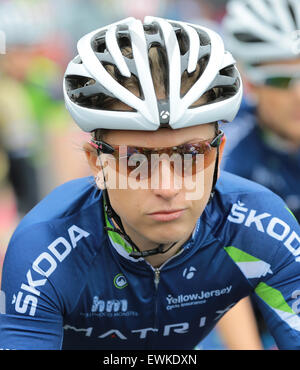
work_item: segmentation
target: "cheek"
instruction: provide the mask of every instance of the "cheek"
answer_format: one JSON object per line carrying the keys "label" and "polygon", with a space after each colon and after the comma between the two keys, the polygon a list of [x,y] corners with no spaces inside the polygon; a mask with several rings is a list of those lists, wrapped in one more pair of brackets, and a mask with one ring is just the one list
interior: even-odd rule
{"label": "cheek", "polygon": [[259,104],[258,109],[260,115],[263,121],[271,121],[275,123],[277,122],[281,122],[283,117],[288,113],[289,109],[289,99],[286,93],[282,93],[278,91],[270,93],[262,94],[259,100]]}
{"label": "cheek", "polygon": [[214,169],[216,164],[212,163],[205,170],[196,174],[193,178],[193,183],[188,184],[193,186],[188,188],[186,186],[182,194],[186,203],[191,204],[190,211],[190,217],[195,221],[202,213],[209,200],[212,188]]}
{"label": "cheek", "polygon": [[122,208],[125,204],[127,210],[129,203],[131,206],[132,202],[133,194],[132,195],[130,189],[109,189],[108,192],[112,207],[116,209]]}
{"label": "cheek", "polygon": [[110,201],[112,207],[119,216],[123,219],[130,219],[134,222],[140,218],[141,208],[142,203],[144,198],[145,200],[145,195],[142,195],[140,191],[135,190],[131,189],[108,189],[108,193]]}

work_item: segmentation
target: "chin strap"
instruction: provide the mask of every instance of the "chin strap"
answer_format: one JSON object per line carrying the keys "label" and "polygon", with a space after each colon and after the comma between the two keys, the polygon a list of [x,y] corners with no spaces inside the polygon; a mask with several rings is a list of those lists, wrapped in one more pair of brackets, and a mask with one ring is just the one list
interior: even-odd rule
{"label": "chin strap", "polygon": [[177,242],[174,242],[171,246],[166,249],[163,249],[164,245],[165,244],[158,244],[160,245],[156,248],[144,251],[132,251],[129,255],[135,258],[143,257],[147,257],[153,255],[159,254],[163,254],[170,250]]}
{"label": "chin strap", "polygon": [[219,156],[219,147],[217,147],[217,154],[215,164],[213,178],[212,187],[209,199],[208,203],[209,202],[213,199],[215,193],[215,189],[216,183],[218,179],[218,174]]}
{"label": "chin strap", "polygon": [[[219,145],[216,147],[217,151],[217,152],[215,164],[213,178],[211,191],[208,203],[213,199],[215,192],[215,187],[218,179],[218,175],[219,157]],[[219,125],[217,122],[215,125],[215,134],[218,135],[219,131]]]}
{"label": "chin strap", "polygon": [[138,247],[136,245],[126,233],[123,226],[122,222],[119,216],[114,210],[111,205],[109,199],[107,190],[106,187],[103,191],[104,205],[104,209],[108,217],[112,219],[118,226],[118,228],[116,228],[113,224],[113,227],[110,227],[104,226],[104,229],[108,231],[112,231],[117,233],[121,235],[132,247],[132,248],[138,250],[136,251],[140,251]]}

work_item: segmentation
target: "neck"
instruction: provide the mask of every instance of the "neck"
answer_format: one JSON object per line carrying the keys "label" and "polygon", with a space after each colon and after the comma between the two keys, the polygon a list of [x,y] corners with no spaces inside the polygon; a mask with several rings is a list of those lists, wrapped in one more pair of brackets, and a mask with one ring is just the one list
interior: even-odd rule
{"label": "neck", "polygon": [[[163,263],[176,254],[177,254],[181,247],[189,238],[192,235],[189,233],[181,240],[174,244],[174,241],[169,243],[163,244],[163,251],[167,251],[164,253],[160,253],[144,257],[146,261],[154,267],[160,267]],[[129,236],[132,242],[136,244],[141,252],[156,249],[160,244],[156,242],[150,240],[136,233],[129,227],[123,224],[124,229],[125,233]],[[124,239],[121,235],[113,231],[108,230],[108,232],[113,240],[123,247],[128,253],[131,253],[132,248]],[[110,227],[113,226],[118,229],[118,226],[112,218],[111,222]]]}
{"label": "neck", "polygon": [[299,149],[299,144],[294,142],[279,132],[275,132],[267,127],[265,126],[261,126],[261,128],[263,135],[264,141],[272,148],[276,150],[284,153],[291,154],[297,152]]}
{"label": "neck", "polygon": [[[161,253],[145,257],[145,260],[149,263],[154,267],[158,267],[162,265],[166,261],[170,258],[177,254],[181,247],[190,237],[190,233],[175,244],[174,245],[174,241],[167,243],[163,245],[163,250],[168,250],[164,253]],[[123,224],[125,232],[131,239],[139,248],[142,252],[144,251],[151,250],[157,248],[160,244],[156,242],[150,240],[136,233],[129,227],[125,224]]]}

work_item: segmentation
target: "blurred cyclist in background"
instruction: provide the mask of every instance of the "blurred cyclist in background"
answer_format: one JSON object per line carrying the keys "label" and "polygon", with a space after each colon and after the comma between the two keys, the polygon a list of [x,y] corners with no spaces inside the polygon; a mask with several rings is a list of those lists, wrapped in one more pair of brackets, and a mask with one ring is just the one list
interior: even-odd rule
{"label": "blurred cyclist in background", "polygon": [[[300,2],[296,0],[241,0],[233,0],[228,3],[228,12],[224,20],[224,36],[228,48],[238,60],[243,74],[246,93],[245,99],[239,114],[232,126],[224,129],[234,146],[224,157],[226,170],[262,184],[269,188],[283,198],[298,220],[300,220],[300,73],[300,49],[299,45],[300,25]],[[265,325],[258,314],[259,325],[262,333],[265,333]]]}
{"label": "blurred cyclist in background", "polygon": [[[0,212],[0,273],[2,266],[2,258],[4,254],[10,237],[17,223],[38,201],[57,185],[76,177],[86,175],[82,151],[76,150],[82,141],[82,135],[78,135],[79,130],[75,130],[70,119],[65,110],[61,88],[61,81],[68,58],[68,44],[62,31],[59,38],[56,37],[55,13],[49,1],[34,2],[10,1],[0,3],[0,30],[5,36],[5,54],[0,54]],[[62,167],[58,157],[63,151],[66,161]],[[66,140],[70,145],[66,146]]]}
{"label": "blurred cyclist in background", "polygon": [[0,28],[5,36],[5,54],[0,55],[0,166],[1,170],[0,179],[0,255],[4,253],[9,236],[19,219],[35,205],[39,199],[38,178],[35,160],[38,134],[36,122],[29,97],[23,83],[27,70],[36,51],[34,46],[35,40],[27,33],[31,31],[28,23],[26,28],[22,19],[23,12],[17,15],[13,4],[7,2],[1,4],[0,19]]}
{"label": "blurred cyclist in background", "polygon": [[[300,69],[300,2],[292,0],[276,0],[240,1],[234,0],[229,3],[227,15],[224,22],[224,30],[228,46],[240,63],[249,99],[252,99],[252,107],[246,110],[244,116],[239,116],[239,130],[244,133],[244,139],[239,141],[226,163],[227,170],[265,185],[283,198],[299,221],[300,215]],[[240,161],[236,158],[244,158],[245,161]],[[244,117],[246,122],[240,124]]]}

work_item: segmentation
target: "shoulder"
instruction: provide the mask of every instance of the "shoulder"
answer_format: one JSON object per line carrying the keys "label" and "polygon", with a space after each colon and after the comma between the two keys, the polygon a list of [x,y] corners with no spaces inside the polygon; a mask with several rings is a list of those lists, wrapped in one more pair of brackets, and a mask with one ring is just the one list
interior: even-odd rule
{"label": "shoulder", "polygon": [[[3,282],[7,289],[13,292],[21,286],[36,286],[35,292],[42,290],[47,291],[53,285],[56,292],[68,289],[65,285],[65,281],[80,282],[84,283],[83,277],[93,262],[95,257],[100,250],[103,225],[100,191],[96,189],[89,178],[84,178],[67,183],[57,188],[27,214],[18,226],[11,239],[6,252],[3,269]],[[50,280],[51,284],[46,283]]]}
{"label": "shoulder", "polygon": [[78,212],[81,212],[95,203],[99,198],[99,191],[93,184],[91,176],[84,178],[73,180],[59,186],[52,191],[27,214],[20,223],[17,229],[17,231],[38,223],[48,223],[60,219],[74,215]]}
{"label": "shoulder", "polygon": [[91,178],[83,178],[68,182],[56,188],[32,209],[21,221],[13,234],[9,244],[8,251],[13,247],[22,245],[23,250],[27,247],[27,254],[36,253],[39,249],[44,247],[56,238],[64,237],[70,234],[70,230],[82,228],[84,230],[93,219],[96,212],[98,217],[94,219],[101,221],[102,217],[100,200],[101,196],[100,192],[92,183]]}
{"label": "shoulder", "polygon": [[294,221],[294,219],[282,198],[267,188],[255,182],[225,171],[222,171],[216,187],[216,196],[214,200],[214,209],[222,211],[231,222],[242,223],[242,219],[246,218],[241,216],[234,219],[233,212],[239,209],[247,210],[247,213],[256,214],[263,212],[265,216],[264,218],[270,217],[273,214],[277,216],[287,217]]}
{"label": "shoulder", "polygon": [[295,257],[300,253],[299,225],[295,218],[282,199],[270,190],[261,185],[227,172],[223,171],[217,184],[215,196],[210,206],[208,214],[206,216],[206,220],[215,231],[217,238],[224,243],[224,247],[229,245],[237,246],[252,255],[262,257],[271,260],[276,254],[280,255],[282,251]]}
{"label": "shoulder", "polygon": [[103,223],[101,200],[101,192],[93,184],[91,178],[83,178],[68,182],[56,188],[30,211],[21,221],[15,231],[10,241],[8,248],[8,254],[20,248],[29,255],[34,255],[39,252],[59,241],[65,245],[69,244],[74,248],[78,240],[89,235],[95,234],[95,229],[101,230],[102,221]]}
{"label": "shoulder", "polygon": [[[19,290],[20,294],[30,293],[40,302],[39,297],[51,297],[50,301],[46,300],[50,307],[53,302],[63,310],[61,306],[66,304],[71,308],[77,298],[76,292],[85,282],[85,277],[94,261],[95,257],[102,249],[101,237],[103,232],[101,198],[100,191],[96,189],[89,178],[84,178],[67,183],[57,188],[35,207],[22,221],[14,233],[8,246],[4,261],[2,281],[4,290],[13,296]],[[72,284],[65,284],[66,280]]]}
{"label": "shoulder", "polygon": [[[262,194],[263,195],[267,194],[272,197],[280,198],[270,190],[262,185],[224,170],[220,172],[220,176],[217,182],[216,189],[217,194],[224,199],[230,199],[232,200],[241,196],[241,195],[250,197],[251,199],[253,195]],[[258,201],[260,200],[256,198]]]}
{"label": "shoulder", "polygon": [[217,182],[215,190],[215,195],[213,199],[206,209],[208,223],[214,223],[218,220],[223,223],[223,219],[228,220],[234,223],[242,223],[245,217],[241,215],[234,220],[234,217],[239,209],[242,214],[243,211],[254,209],[258,212],[267,210],[278,213],[282,213],[282,208],[285,209],[285,205],[281,198],[265,187],[259,184],[234,174],[225,171],[221,171],[220,176]]}

